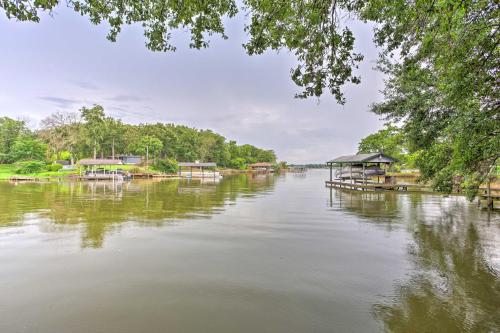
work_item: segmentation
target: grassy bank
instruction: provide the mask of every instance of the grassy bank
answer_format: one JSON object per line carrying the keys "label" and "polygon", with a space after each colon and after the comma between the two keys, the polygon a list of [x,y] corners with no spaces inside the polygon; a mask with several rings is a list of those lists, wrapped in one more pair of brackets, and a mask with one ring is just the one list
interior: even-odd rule
{"label": "grassy bank", "polygon": [[10,179],[11,177],[16,176],[39,177],[41,178],[46,177],[63,177],[78,173],[78,170],[70,170],[50,171],[46,171],[37,173],[25,174],[21,175],[16,173],[16,166],[12,164],[0,164],[0,180]]}

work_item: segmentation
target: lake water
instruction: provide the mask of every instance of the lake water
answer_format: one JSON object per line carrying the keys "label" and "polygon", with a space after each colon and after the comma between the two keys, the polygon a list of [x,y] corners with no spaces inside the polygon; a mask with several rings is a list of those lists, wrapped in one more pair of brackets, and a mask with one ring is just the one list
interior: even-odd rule
{"label": "lake water", "polygon": [[62,182],[13,184],[0,182],[0,332],[104,332],[378,332],[500,332],[500,215],[479,209],[462,197],[396,193],[365,193],[330,190],[323,186],[329,171],[313,170],[305,174],[238,176],[228,177],[218,183],[191,180],[134,181],[127,183],[96,183]]}

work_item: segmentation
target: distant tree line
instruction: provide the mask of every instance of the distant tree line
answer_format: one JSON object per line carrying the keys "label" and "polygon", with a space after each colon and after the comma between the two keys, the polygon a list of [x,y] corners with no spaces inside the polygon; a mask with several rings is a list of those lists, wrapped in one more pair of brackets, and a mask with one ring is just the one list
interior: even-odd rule
{"label": "distant tree line", "polygon": [[249,144],[239,145],[234,141],[229,141],[223,136],[210,130],[201,130],[181,125],[160,123],[132,125],[106,115],[101,106],[96,105],[90,108],[84,107],[79,112],[71,113],[57,112],[42,120],[40,130],[30,132],[25,122],[4,117],[0,117],[0,163],[12,163],[25,160],[67,160],[73,162],[82,158],[115,158],[119,154],[136,154],[153,159],[172,159],[178,161],[196,161],[216,162],[219,166],[232,168],[243,169],[249,164],[257,162],[276,162],[275,151],[262,149]]}

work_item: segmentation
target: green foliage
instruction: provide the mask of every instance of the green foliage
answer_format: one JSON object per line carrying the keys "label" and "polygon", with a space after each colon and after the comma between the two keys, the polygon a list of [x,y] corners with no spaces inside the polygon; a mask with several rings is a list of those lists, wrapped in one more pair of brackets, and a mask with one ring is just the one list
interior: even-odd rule
{"label": "green foliage", "polygon": [[341,88],[346,82],[359,83],[360,79],[353,74],[353,69],[357,68],[357,63],[363,59],[362,55],[353,52],[354,42],[354,37],[351,31],[347,26],[343,26],[339,15],[340,11],[355,10],[355,1],[338,1],[284,0],[277,3],[271,0],[245,0],[245,4],[251,15],[251,23],[244,29],[250,34],[250,40],[244,45],[249,55],[264,53],[267,49],[278,50],[285,48],[294,53],[298,60],[299,64],[291,70],[293,82],[304,90],[295,96],[305,98],[312,96],[321,96],[326,86],[338,102],[343,104],[345,100]]}
{"label": "green foliage", "polygon": [[394,126],[387,123],[384,128],[373,134],[369,135],[361,140],[358,147],[358,153],[367,153],[382,152],[395,158],[399,161],[400,164],[405,165],[406,162],[407,152],[406,144],[404,136],[400,128]]}
{"label": "green foliage", "polygon": [[483,179],[479,173],[476,173],[472,174],[468,174],[463,181],[461,185],[461,187],[464,192],[468,198],[470,200],[471,200],[477,195],[479,186],[481,185]]}
{"label": "green foliage", "polygon": [[423,178],[432,180],[436,189],[449,191],[452,177],[457,176],[476,180],[468,182],[467,186],[473,193],[479,184],[485,181],[492,167],[497,163],[500,152],[500,125],[498,107],[499,93],[498,84],[498,60],[500,56],[499,40],[500,4],[494,1],[461,1],[439,0],[431,2],[423,1],[414,3],[403,1],[391,4],[381,1],[366,1],[360,13],[364,19],[377,22],[375,41],[385,49],[380,61],[380,68],[389,76],[384,92],[385,100],[373,106],[373,111],[389,120],[403,123],[403,128],[411,152],[422,151],[415,164],[420,168]]}
{"label": "green foliage", "polygon": [[40,161],[33,160],[31,161],[24,161],[16,163],[15,168],[15,173],[18,174],[24,175],[25,174],[31,174],[40,172],[44,170],[45,170],[46,165],[44,162]]}
{"label": "green foliage", "polygon": [[160,152],[163,147],[163,143],[157,138],[153,136],[146,135],[142,137],[141,137],[139,141],[132,144],[131,146],[134,153],[145,155],[145,154],[149,154],[149,155],[154,157],[155,156]]}
{"label": "green foliage", "polygon": [[45,160],[47,151],[47,145],[41,141],[31,136],[26,135],[18,138],[14,143],[10,150],[9,157],[10,161],[33,160]]}
{"label": "green foliage", "polygon": [[27,129],[24,121],[13,120],[13,119],[6,117],[0,117],[0,163],[10,162],[11,151],[12,147],[17,139],[21,136],[29,134],[29,130]]}
{"label": "green foliage", "polygon": [[236,158],[230,160],[230,161],[227,166],[234,169],[238,169],[243,170],[247,168],[247,164],[245,159],[240,157],[236,157]]}
{"label": "green foliage", "polygon": [[[147,41],[146,46],[150,49],[156,51],[175,51],[175,46],[171,44],[171,30],[180,29],[189,31],[191,35],[190,47],[200,49],[208,46],[209,42],[205,37],[214,34],[220,34],[223,38],[227,38],[224,32],[224,26],[221,19],[225,16],[233,17],[237,12],[237,7],[234,0],[209,1],[169,2],[154,0],[146,2],[140,1],[133,1],[126,3],[109,1],[69,0],[66,4],[82,15],[87,15],[93,24],[98,24],[105,21],[111,29],[107,37],[111,41],[115,41],[124,24],[139,24],[143,26]],[[58,4],[60,0],[39,0],[35,1],[21,0],[1,0],[0,5],[4,9],[8,18],[13,18],[23,21],[39,22],[41,11],[52,11]]]}
{"label": "green foliage", "polygon": [[171,159],[167,158],[165,159],[158,159],[155,161],[154,168],[157,170],[162,172],[171,174],[172,173],[176,173],[178,170],[178,163],[175,159]]}
{"label": "green foliage", "polygon": [[49,171],[56,172],[60,171],[63,167],[63,165],[56,163],[52,163],[54,164],[50,164],[46,165],[46,170]]}
{"label": "green foliage", "polygon": [[83,119],[85,120],[83,127],[87,144],[93,146],[93,157],[96,158],[97,150],[101,149],[106,132],[106,127],[104,109],[99,105],[94,105],[94,107],[90,108],[83,107],[80,111]]}
{"label": "green foliage", "polygon": [[68,161],[72,158],[72,156],[71,152],[67,151],[61,151],[59,154],[59,159],[65,161],[63,160]]}
{"label": "green foliage", "polygon": [[151,158],[172,158],[178,161],[188,162],[198,160],[206,162],[215,162],[220,166],[241,169],[245,169],[248,164],[258,162],[276,162],[276,156],[273,151],[261,149],[249,144],[240,146],[234,141],[227,141],[224,136],[209,130],[200,130],[180,125],[156,123],[135,125],[125,124],[118,120],[106,116],[102,107],[96,105],[92,108],[81,108],[82,117],[71,113],[55,113],[42,121],[42,129],[37,133],[38,137],[48,144],[50,150],[55,159],[67,159],[68,155],[75,158],[87,158],[95,154],[105,157],[120,154],[138,154],[145,156],[148,150]]}
{"label": "green foliage", "polygon": [[80,122],[81,118],[79,113],[73,112],[68,113],[56,112],[43,119],[41,122],[41,129],[37,132],[37,136],[49,145],[52,155],[52,160],[71,160],[76,158],[75,153],[79,145],[83,145],[84,143],[81,139],[82,137],[83,127]]}

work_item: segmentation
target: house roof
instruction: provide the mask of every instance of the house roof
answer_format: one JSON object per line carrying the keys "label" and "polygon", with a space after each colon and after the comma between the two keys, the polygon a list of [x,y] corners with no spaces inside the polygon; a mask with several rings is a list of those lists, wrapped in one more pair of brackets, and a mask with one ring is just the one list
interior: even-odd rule
{"label": "house roof", "polygon": [[78,164],[86,166],[99,165],[118,165],[123,164],[121,160],[117,159],[82,159],[80,160],[79,160]]}
{"label": "house roof", "polygon": [[396,162],[396,159],[382,153],[378,152],[376,153],[369,153],[352,155],[342,156],[336,158],[327,162],[328,163],[392,163]]}
{"label": "house roof", "polygon": [[216,163],[212,162],[179,162],[178,165],[180,167],[216,167],[217,165]]}
{"label": "house roof", "polygon": [[139,155],[116,155],[116,157],[121,158],[140,158],[143,156]]}
{"label": "house roof", "polygon": [[256,167],[272,167],[273,164],[268,162],[257,162],[259,163],[254,163],[249,165],[249,167],[253,168]]}

